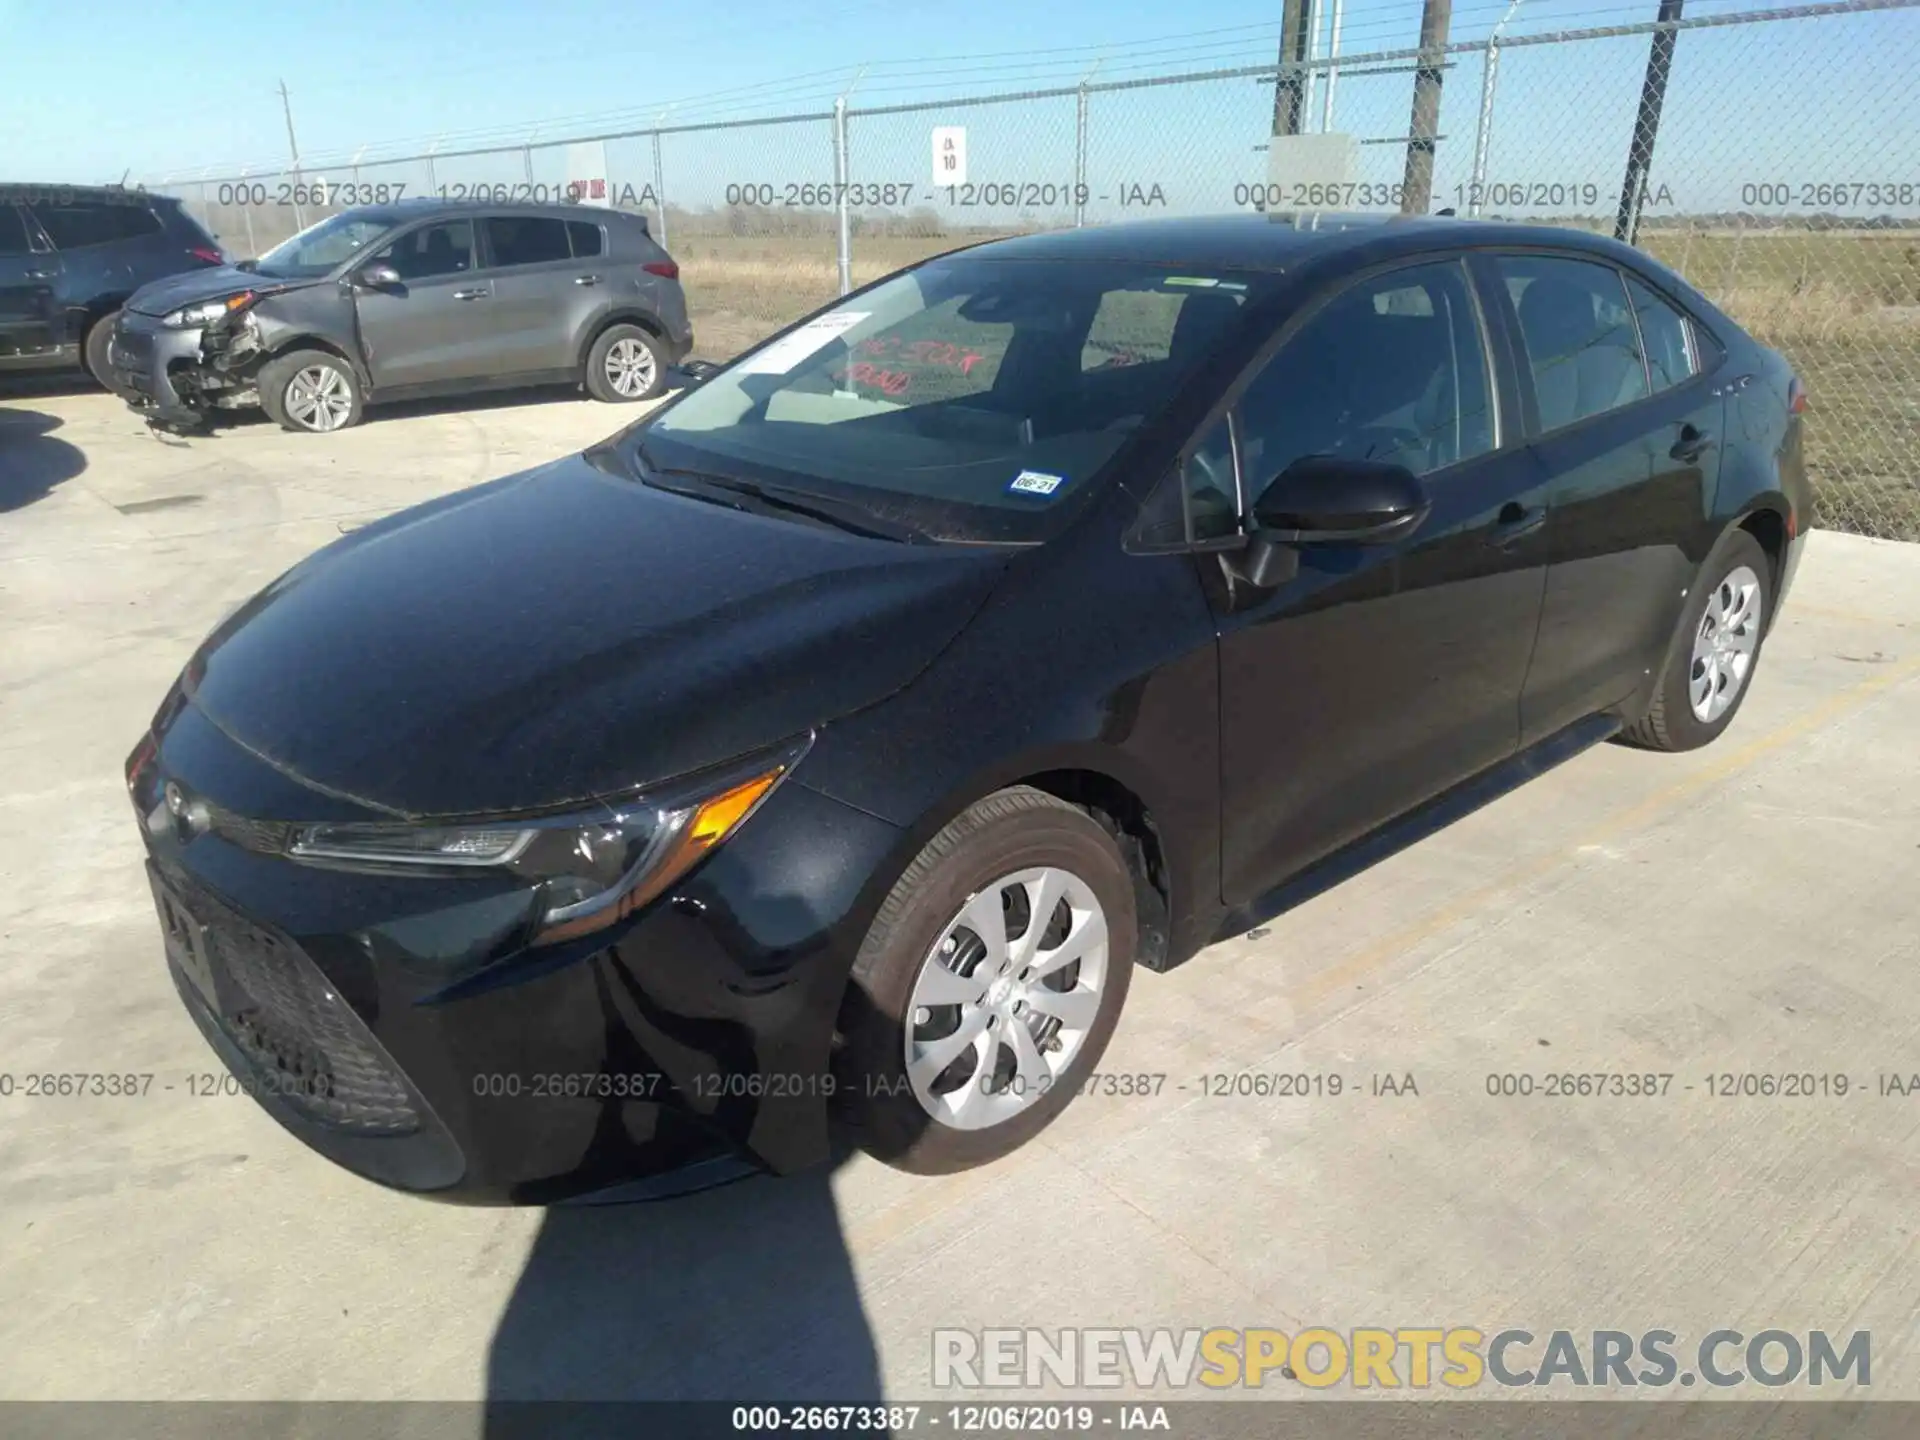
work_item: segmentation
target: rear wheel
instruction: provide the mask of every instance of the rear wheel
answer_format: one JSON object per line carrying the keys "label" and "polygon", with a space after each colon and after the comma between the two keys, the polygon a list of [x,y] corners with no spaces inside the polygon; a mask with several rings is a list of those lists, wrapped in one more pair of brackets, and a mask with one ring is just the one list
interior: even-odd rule
{"label": "rear wheel", "polygon": [[284,428],[305,433],[330,433],[356,425],[363,415],[363,398],[358,381],[348,363],[328,351],[295,350],[266,363],[259,372],[257,386],[261,404],[268,416]]}
{"label": "rear wheel", "polygon": [[1061,1112],[1101,1057],[1124,1005],[1137,945],[1132,875],[1113,836],[1087,812],[1036,789],[1016,787],[985,798],[945,827],[911,863],[884,903],[853,967],[843,1063],[847,1116],[863,1148],[898,1169],[931,1174],[962,1170],[1000,1158],[1030,1140]]}
{"label": "rear wheel", "polygon": [[632,324],[615,324],[600,335],[590,347],[584,375],[585,385],[594,398],[606,403],[628,403],[655,398],[665,390],[667,363],[654,337]]}
{"label": "rear wheel", "polygon": [[1672,751],[1692,750],[1712,742],[1730,725],[1750,686],[1759,659],[1769,617],[1771,561],[1754,537],[1744,530],[1734,530],[1721,540],[1701,570],[1701,581],[1683,609],[1679,634],[1646,716],[1623,732],[1623,739],[1645,748]]}

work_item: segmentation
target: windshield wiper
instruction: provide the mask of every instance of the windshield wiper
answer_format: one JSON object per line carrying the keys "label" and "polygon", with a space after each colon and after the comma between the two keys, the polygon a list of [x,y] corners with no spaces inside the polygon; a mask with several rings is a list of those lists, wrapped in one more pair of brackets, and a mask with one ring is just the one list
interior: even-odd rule
{"label": "windshield wiper", "polygon": [[648,461],[643,449],[636,447],[640,461],[639,478],[646,484],[669,492],[764,513],[769,511],[797,515],[853,534],[903,543],[924,543],[927,538],[924,533],[904,524],[880,518],[859,507],[740,479],[701,472],[658,470]]}

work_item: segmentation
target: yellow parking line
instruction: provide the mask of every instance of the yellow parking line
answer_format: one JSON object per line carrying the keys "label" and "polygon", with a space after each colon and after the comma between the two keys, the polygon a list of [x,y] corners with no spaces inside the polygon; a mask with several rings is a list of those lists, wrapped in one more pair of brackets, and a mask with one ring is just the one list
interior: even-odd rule
{"label": "yellow parking line", "polygon": [[1850,685],[1804,715],[1698,769],[1610,817],[1574,841],[1530,863],[1514,869],[1306,980],[1294,994],[1302,1007],[1322,1001],[1397,956],[1474,915],[1505,894],[1560,867],[1578,853],[1660,814],[1699,792],[1739,772],[1770,753],[1856,709],[1883,692],[1920,674],[1920,657]]}
{"label": "yellow parking line", "polygon": [[1869,615],[1855,612],[1794,604],[1783,610],[1780,617],[1783,624],[1802,616],[1843,621],[1870,627],[1903,626],[1911,622],[1900,617],[1885,614]]}

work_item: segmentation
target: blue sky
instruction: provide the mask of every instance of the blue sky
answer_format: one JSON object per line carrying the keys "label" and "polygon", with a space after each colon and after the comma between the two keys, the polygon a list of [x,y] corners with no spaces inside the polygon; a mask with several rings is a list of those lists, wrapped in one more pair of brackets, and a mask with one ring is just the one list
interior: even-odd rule
{"label": "blue sky", "polygon": [[[460,6],[333,0],[319,29],[313,10],[206,0],[184,9],[102,0],[57,6],[0,0],[0,179],[77,181],[178,176],[208,165],[219,175],[286,157],[277,82],[288,83],[303,154],[311,161],[477,143],[644,125],[666,108],[676,123],[825,108],[859,71],[856,106],[1110,79],[1263,62],[1275,49],[1280,0],[1226,0],[1187,9],[1133,0],[822,0],[803,11],[784,0],[652,8],[594,0],[466,0]],[[1661,148],[1681,203],[1719,206],[1751,180],[1917,180],[1898,164],[1918,151],[1912,68],[1920,10],[1683,35]],[[1506,51],[1490,178],[1615,186],[1646,54],[1646,37]],[[1101,195],[1159,185],[1175,209],[1226,209],[1233,185],[1266,178],[1257,152],[1272,91],[1245,80],[1095,97],[1089,157]],[[854,126],[855,179],[925,178],[930,126],[967,124],[975,180],[1070,181],[1074,106],[1068,100],[863,119]],[[716,203],[725,184],[832,178],[822,125],[668,139],[669,194],[679,203]],[[1404,132],[1410,76],[1343,76],[1336,93],[1335,125],[1367,139]],[[1468,176],[1481,64],[1471,55],[1447,74],[1437,204]],[[1412,45],[1418,37],[1419,0],[1348,0],[1342,49],[1347,54]],[[1512,34],[1651,19],[1655,0],[1524,0]],[[1455,0],[1454,39],[1486,36],[1506,0]],[[493,161],[440,163],[436,181],[521,179],[522,169]],[[652,175],[645,142],[614,142],[609,171],[639,183]],[[1363,146],[1360,179],[1397,180],[1399,151]],[[535,178],[562,178],[564,154],[541,153]],[[1734,0],[1690,0],[1689,15],[1749,7]]]}

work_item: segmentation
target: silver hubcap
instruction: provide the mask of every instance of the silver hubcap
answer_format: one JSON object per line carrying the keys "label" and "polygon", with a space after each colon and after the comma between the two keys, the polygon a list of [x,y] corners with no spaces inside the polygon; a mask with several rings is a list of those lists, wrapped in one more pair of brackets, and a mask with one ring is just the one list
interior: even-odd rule
{"label": "silver hubcap", "polygon": [[1693,644],[1689,682],[1689,697],[1693,715],[1703,723],[1714,723],[1735,701],[1752,669],[1762,621],[1759,578],[1749,566],[1738,566],[1721,581],[1709,599]]}
{"label": "silver hubcap", "polygon": [[655,376],[655,363],[651,350],[635,339],[620,339],[609,348],[605,363],[605,370],[609,381],[618,393],[629,398],[639,398],[652,386]]}
{"label": "silver hubcap", "polygon": [[1077,1055],[1099,1012],[1108,963],[1107,923],[1091,887],[1064,869],[1041,867],[1009,874],[974,894],[936,940],[915,981],[905,1043],[906,1074],[917,1101],[932,1118],[955,1129],[981,1129],[1004,1122],[1040,1099]]}
{"label": "silver hubcap", "polygon": [[326,432],[338,429],[347,419],[352,407],[351,389],[345,376],[332,366],[314,365],[298,371],[288,383],[284,396],[286,412],[298,424],[311,431]]}

